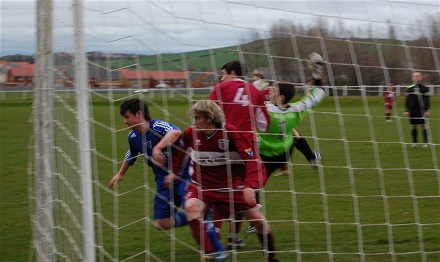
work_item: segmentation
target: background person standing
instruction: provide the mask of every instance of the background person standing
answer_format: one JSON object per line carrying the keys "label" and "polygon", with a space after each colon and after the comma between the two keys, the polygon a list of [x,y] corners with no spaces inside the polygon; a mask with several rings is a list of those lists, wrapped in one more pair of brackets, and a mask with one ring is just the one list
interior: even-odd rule
{"label": "background person standing", "polygon": [[417,126],[420,126],[424,139],[424,143],[423,147],[426,148],[428,147],[427,132],[426,120],[430,114],[429,110],[430,108],[430,104],[429,89],[424,85],[422,83],[423,78],[421,72],[415,72],[412,76],[413,84],[407,87],[406,92],[406,101],[404,115],[408,117],[411,125],[412,125],[411,136],[412,134],[413,144],[410,146],[413,148],[417,147],[418,139],[418,133]]}

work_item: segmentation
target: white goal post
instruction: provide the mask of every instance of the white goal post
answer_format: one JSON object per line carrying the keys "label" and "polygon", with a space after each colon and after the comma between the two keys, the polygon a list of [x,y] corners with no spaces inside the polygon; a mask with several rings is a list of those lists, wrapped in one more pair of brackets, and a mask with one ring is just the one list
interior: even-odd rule
{"label": "white goal post", "polygon": [[[297,87],[295,101],[308,93],[310,76],[305,60],[310,52],[321,53],[325,61],[323,84],[327,97],[301,123],[298,129],[313,149],[321,149],[324,158],[316,170],[312,168],[296,149],[288,166],[288,176],[272,176],[260,194],[263,205],[262,209],[274,232],[278,260],[283,261],[440,261],[440,172],[439,165],[440,143],[440,3],[436,1],[363,0],[359,1],[231,1],[227,0],[155,1],[146,0],[106,1],[75,0],[53,1],[37,0],[37,29],[36,72],[33,110],[33,157],[30,170],[31,219],[33,232],[33,261],[195,261],[203,258],[188,226],[158,232],[153,225],[153,206],[156,187],[152,170],[139,160],[113,190],[108,188],[109,181],[119,169],[128,148],[127,137],[129,131],[119,113],[119,105],[127,98],[142,98],[148,105],[153,119],[166,120],[184,130],[191,124],[187,111],[197,100],[206,99],[221,75],[221,65],[238,59],[247,65],[246,81],[252,82],[252,71],[261,72],[267,80],[293,82]],[[419,143],[413,148],[412,128],[404,114],[407,86],[411,85],[413,72],[421,72],[430,94],[431,114],[426,120],[426,142],[422,129],[417,129]],[[246,242],[245,248],[228,252],[232,261],[261,261],[261,247],[256,237],[239,232]],[[392,82],[397,99],[388,123],[385,119],[384,93]],[[226,245],[229,223],[224,223],[221,242]]]}

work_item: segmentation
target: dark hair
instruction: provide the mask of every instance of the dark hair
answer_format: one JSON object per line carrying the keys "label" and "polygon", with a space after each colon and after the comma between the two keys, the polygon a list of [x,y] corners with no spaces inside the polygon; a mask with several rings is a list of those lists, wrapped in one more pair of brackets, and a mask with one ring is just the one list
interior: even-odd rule
{"label": "dark hair", "polygon": [[284,103],[288,103],[295,95],[295,87],[293,83],[281,82],[277,82],[276,85],[278,87],[279,91],[279,95],[283,95],[285,98]]}
{"label": "dark hair", "polygon": [[259,73],[255,73],[252,75],[256,76],[261,79],[265,79],[264,78],[263,74]]}
{"label": "dark hair", "polygon": [[119,108],[120,110],[120,115],[124,116],[127,111],[128,111],[133,114],[135,114],[139,111],[142,111],[143,116],[145,120],[150,121],[151,119],[148,108],[147,104],[143,101],[137,98],[132,98],[124,101],[122,103]]}
{"label": "dark hair", "polygon": [[[242,78],[244,77],[246,73],[246,69],[244,64],[237,60],[233,60],[225,64],[221,69],[222,70],[224,70],[228,73],[226,74],[231,74],[232,71],[235,71],[235,73],[238,77]],[[244,72],[245,74],[242,73]]]}

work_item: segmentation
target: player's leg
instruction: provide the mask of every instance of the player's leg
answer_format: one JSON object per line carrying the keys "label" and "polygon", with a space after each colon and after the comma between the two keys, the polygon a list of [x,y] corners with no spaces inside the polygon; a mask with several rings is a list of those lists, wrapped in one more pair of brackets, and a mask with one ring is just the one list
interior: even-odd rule
{"label": "player's leg", "polygon": [[421,126],[422,131],[421,129],[421,131],[423,135],[424,143],[423,147],[426,148],[428,148],[429,147],[428,142],[428,129],[425,123],[425,121],[423,118],[423,124]]}
{"label": "player's leg", "polygon": [[[224,247],[220,241],[220,236],[221,224],[216,223],[216,219],[217,221],[222,219],[221,214],[219,210],[215,211],[215,206],[212,206],[214,207],[204,209],[209,213],[206,215],[205,222],[206,230],[208,234],[209,238],[214,249],[215,253],[220,253],[225,251]],[[220,226],[220,228],[217,227]]]}
{"label": "player's leg", "polygon": [[310,163],[312,167],[313,168],[317,168],[321,161],[322,156],[320,151],[318,150],[313,151],[310,147],[306,139],[300,135],[298,131],[294,129],[293,128],[294,138],[294,147],[299,150]]}
{"label": "player's leg", "polygon": [[387,122],[391,122],[392,120],[391,121],[392,106],[388,105],[385,106],[386,116],[386,120]]}
{"label": "player's leg", "polygon": [[157,192],[154,201],[154,225],[157,229],[161,230],[165,230],[169,229],[173,227],[178,227],[187,225],[188,223],[185,212],[181,211],[178,211],[178,207],[182,205],[183,198],[182,194],[175,191],[174,196],[175,196],[173,202],[170,198],[170,194],[169,189],[163,189]]}
{"label": "player's leg", "polygon": [[417,128],[416,119],[411,119],[412,125],[411,134],[413,142],[412,146],[410,147],[415,148],[417,146],[418,140],[418,132]]}
{"label": "player's leg", "polygon": [[212,245],[205,226],[201,222],[203,217],[203,213],[205,206],[204,202],[196,198],[191,198],[185,201],[185,209],[190,227],[192,232],[193,237],[206,254],[212,253],[215,251]]}
{"label": "player's leg", "polygon": [[244,239],[239,237],[239,233],[241,229],[243,222],[244,217],[240,214],[234,214],[231,218],[229,233],[227,241],[227,246],[228,250],[231,250],[238,249],[245,246],[245,242]]}
{"label": "player's leg", "polygon": [[267,250],[267,253],[265,253],[265,261],[274,262],[279,261],[275,257],[275,243],[273,234],[269,224],[264,216],[261,212],[259,208],[254,208],[244,213],[245,217],[254,225],[257,231],[257,235],[259,240],[263,247],[263,250]]}
{"label": "player's leg", "polygon": [[[185,198],[187,183],[190,181],[183,181],[174,186],[174,198],[175,198],[174,202],[176,206],[176,207],[180,207],[184,210]],[[181,211],[180,211],[174,214],[175,227],[179,227],[188,225],[188,221],[185,212]]]}
{"label": "player's leg", "polygon": [[[188,189],[188,196],[193,196],[185,201],[185,210],[189,223],[192,233],[193,237],[199,245],[205,254],[205,260],[220,261],[226,259],[228,256],[223,247],[212,223],[213,222],[205,223],[204,219],[207,214],[204,214],[205,210],[210,210],[205,207],[211,207],[208,196],[199,194],[198,189],[194,186],[189,186]],[[204,201],[200,200],[204,198]],[[208,203],[205,203],[206,200]]]}

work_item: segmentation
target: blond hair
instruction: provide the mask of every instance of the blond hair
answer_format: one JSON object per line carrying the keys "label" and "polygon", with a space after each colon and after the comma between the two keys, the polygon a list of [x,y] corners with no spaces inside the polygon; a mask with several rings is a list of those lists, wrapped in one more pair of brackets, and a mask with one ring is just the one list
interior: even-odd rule
{"label": "blond hair", "polygon": [[223,110],[214,102],[210,100],[200,100],[193,105],[190,112],[193,115],[195,111],[199,116],[206,118],[207,122],[210,123],[214,124],[218,127],[220,127],[224,124],[225,120],[225,116]]}

